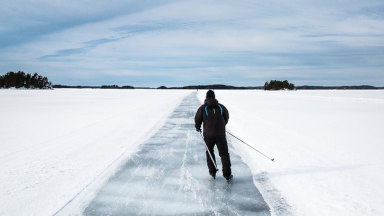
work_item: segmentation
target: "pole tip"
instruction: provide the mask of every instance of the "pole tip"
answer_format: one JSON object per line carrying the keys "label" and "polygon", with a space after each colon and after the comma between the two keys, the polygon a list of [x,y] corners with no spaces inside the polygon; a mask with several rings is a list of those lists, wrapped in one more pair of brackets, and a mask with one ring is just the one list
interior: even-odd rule
{"label": "pole tip", "polygon": [[274,158],[272,158],[271,161],[274,162]]}

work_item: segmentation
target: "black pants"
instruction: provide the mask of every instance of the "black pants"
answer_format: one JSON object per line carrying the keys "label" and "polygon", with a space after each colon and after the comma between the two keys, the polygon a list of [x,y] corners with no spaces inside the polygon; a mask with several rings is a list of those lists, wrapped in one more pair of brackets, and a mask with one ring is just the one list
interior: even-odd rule
{"label": "black pants", "polygon": [[[214,138],[204,138],[206,144],[215,162],[215,164],[217,164],[215,158],[214,149],[214,145],[216,144],[219,152],[220,158],[221,156],[222,168],[223,176],[228,178],[231,174],[231,166],[230,157],[228,152],[228,148],[227,141],[225,136],[222,137]],[[216,173],[216,169],[212,161],[208,152],[209,151],[206,151],[207,163],[209,170],[210,173]]]}

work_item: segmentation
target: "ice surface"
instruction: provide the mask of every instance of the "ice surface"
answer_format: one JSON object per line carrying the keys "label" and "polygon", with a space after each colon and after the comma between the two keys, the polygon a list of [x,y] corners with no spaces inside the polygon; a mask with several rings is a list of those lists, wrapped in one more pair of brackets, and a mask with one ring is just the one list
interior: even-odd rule
{"label": "ice surface", "polygon": [[[242,162],[239,156],[231,152],[231,156],[234,179],[232,184],[228,185],[225,179],[218,173],[216,180],[211,180],[206,166],[205,149],[203,141],[199,134],[195,131],[193,119],[195,112],[200,104],[194,93],[182,100],[181,106],[177,107],[164,126],[150,139],[145,143],[141,145],[141,149],[122,166],[118,172],[103,185],[96,196],[84,211],[84,215],[270,215],[269,210],[261,195],[253,183],[251,172],[248,166]],[[220,160],[217,166],[221,167]]]}

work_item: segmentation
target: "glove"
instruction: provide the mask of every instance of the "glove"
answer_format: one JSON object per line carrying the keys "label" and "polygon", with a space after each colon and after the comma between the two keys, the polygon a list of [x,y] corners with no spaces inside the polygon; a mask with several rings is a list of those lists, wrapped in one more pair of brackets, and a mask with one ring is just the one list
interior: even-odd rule
{"label": "glove", "polygon": [[201,128],[196,128],[196,131],[201,133],[202,132]]}

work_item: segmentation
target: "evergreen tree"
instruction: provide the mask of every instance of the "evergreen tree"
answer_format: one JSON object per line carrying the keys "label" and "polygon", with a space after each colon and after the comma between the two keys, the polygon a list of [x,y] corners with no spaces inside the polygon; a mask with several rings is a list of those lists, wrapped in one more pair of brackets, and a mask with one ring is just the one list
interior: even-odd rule
{"label": "evergreen tree", "polygon": [[36,88],[38,84],[38,75],[36,72],[32,77],[31,84],[32,88]]}
{"label": "evergreen tree", "polygon": [[24,72],[20,71],[18,71],[15,75],[15,86],[16,88],[20,88],[24,86],[25,74]]}
{"label": "evergreen tree", "polygon": [[28,74],[26,75],[25,88],[30,88],[31,86],[31,74]]}

